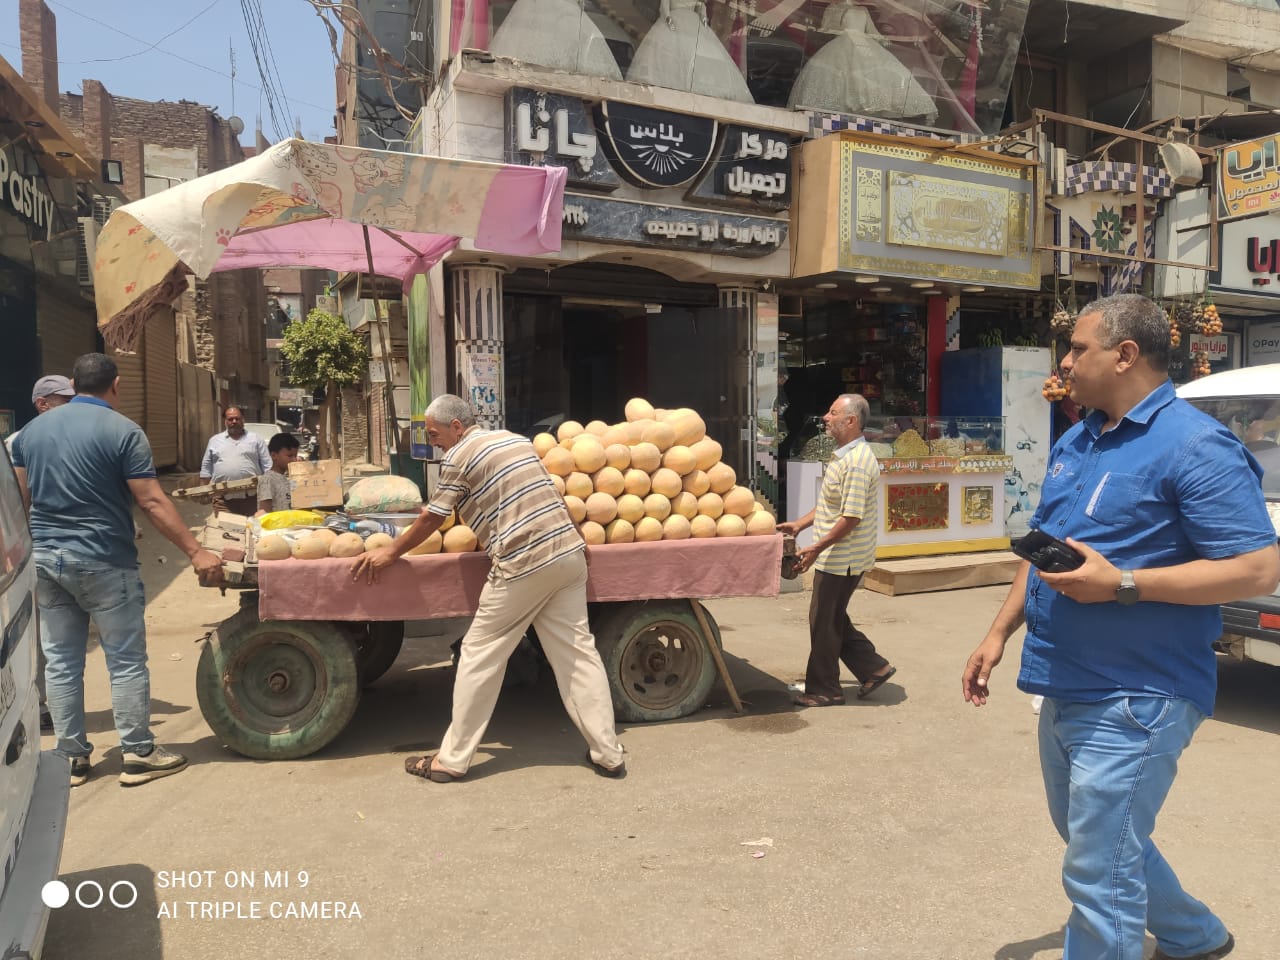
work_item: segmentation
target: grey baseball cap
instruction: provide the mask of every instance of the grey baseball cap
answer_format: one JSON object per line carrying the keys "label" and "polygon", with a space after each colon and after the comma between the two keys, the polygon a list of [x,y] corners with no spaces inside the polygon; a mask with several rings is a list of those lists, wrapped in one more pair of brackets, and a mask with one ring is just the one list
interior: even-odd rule
{"label": "grey baseball cap", "polygon": [[58,375],[50,375],[39,378],[33,386],[32,399],[33,403],[38,399],[55,395],[67,397],[74,397],[75,393],[72,383],[68,378]]}

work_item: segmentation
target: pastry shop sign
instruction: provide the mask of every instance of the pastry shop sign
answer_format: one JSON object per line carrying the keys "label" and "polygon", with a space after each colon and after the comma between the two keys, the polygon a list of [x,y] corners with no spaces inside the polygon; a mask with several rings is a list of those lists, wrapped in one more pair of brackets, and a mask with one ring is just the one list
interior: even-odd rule
{"label": "pastry shop sign", "polygon": [[16,151],[11,147],[0,151],[0,198],[16,214],[44,231],[46,240],[51,235],[55,202],[44,189],[39,175],[24,176],[20,171]]}
{"label": "pastry shop sign", "polygon": [[555,165],[567,167],[569,185],[611,192],[624,182],[643,189],[686,188],[685,199],[717,206],[777,210],[789,207],[791,196],[791,145],[787,133],[724,123],[711,118],[692,116],[612,100],[591,105],[579,99],[522,88],[512,88],[506,97],[507,162],[529,165]]}

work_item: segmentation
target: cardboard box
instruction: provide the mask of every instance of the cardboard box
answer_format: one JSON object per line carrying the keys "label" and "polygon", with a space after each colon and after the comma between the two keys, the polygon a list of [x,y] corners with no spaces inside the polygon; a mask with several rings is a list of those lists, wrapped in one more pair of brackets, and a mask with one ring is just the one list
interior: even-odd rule
{"label": "cardboard box", "polygon": [[336,459],[314,461],[301,461],[290,463],[288,467],[288,475],[291,485],[291,506],[295,509],[342,507],[343,495],[341,461]]}

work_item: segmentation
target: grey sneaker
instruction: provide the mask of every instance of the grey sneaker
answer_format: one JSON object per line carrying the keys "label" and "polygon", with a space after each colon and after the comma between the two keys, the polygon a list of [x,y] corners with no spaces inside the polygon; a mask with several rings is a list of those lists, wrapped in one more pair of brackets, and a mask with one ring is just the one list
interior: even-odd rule
{"label": "grey sneaker", "polygon": [[70,787],[76,787],[82,785],[89,779],[91,770],[91,763],[89,757],[77,757],[70,760]]}
{"label": "grey sneaker", "polygon": [[185,768],[188,762],[186,757],[171,751],[159,745],[155,745],[150,753],[143,755],[127,752],[123,754],[122,768],[119,781],[122,786],[135,786],[178,773]]}

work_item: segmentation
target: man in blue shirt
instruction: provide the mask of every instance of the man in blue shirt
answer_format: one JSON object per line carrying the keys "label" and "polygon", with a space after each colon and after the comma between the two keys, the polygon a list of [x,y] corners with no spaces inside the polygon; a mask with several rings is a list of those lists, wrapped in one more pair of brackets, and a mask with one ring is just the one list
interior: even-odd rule
{"label": "man in blue shirt", "polygon": [[1066,432],[1052,450],[1041,500],[1030,526],[1066,541],[1086,558],[1078,569],[1064,573],[1042,573],[1024,562],[988,634],[967,663],[961,682],[964,699],[981,707],[989,698],[988,678],[1015,629],[1026,623],[1018,688],[1045,697],[1038,726],[1041,764],[1051,818],[1067,845],[1062,880],[1073,906],[1066,930],[1063,960],[1141,960],[1145,928],[1158,941],[1153,960],[1216,960],[1232,951],[1235,940],[1209,908],[1187,894],[1149,836],[1173,782],[1178,758],[1215,702],[1216,664],[1212,643],[1221,635],[1220,603],[1272,592],[1280,578],[1280,557],[1260,486],[1261,468],[1229,431],[1176,396],[1167,374],[1170,350],[1168,323],[1157,305],[1136,294],[1099,299],[1081,311],[1061,367],[1072,400],[1094,412]]}
{"label": "man in blue shirt", "polygon": [[[203,483],[237,480],[261,476],[272,470],[272,462],[267,442],[256,434],[246,431],[242,409],[232,405],[225,410],[224,421],[227,429],[211,438],[202,459],[200,477]],[[257,497],[254,489],[243,492],[220,495],[214,498],[214,507],[246,516],[253,516],[257,509]]]}
{"label": "man in blue shirt", "polygon": [[24,429],[15,446],[13,461],[28,506],[38,577],[38,597],[49,703],[57,741],[56,751],[70,760],[72,786],[84,783],[89,777],[91,751],[85,727],[83,682],[89,619],[96,624],[111,682],[113,714],[122,752],[121,784],[133,786],[182,771],[187,759],[155,744],[150,728],[149,673],[147,668],[143,586],[139,575],[132,509],[135,502],[166,538],[186,553],[202,583],[215,584],[221,579],[221,557],[199,545],[158,483],[147,438],[138,426],[114,410],[119,398],[118,368],[108,357],[97,353],[80,356],[72,370],[76,395],[69,403],[36,419]]}

